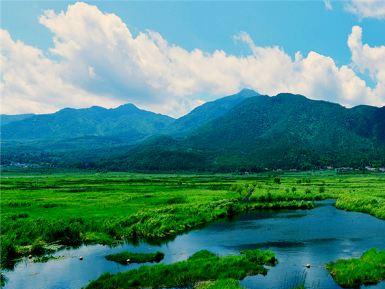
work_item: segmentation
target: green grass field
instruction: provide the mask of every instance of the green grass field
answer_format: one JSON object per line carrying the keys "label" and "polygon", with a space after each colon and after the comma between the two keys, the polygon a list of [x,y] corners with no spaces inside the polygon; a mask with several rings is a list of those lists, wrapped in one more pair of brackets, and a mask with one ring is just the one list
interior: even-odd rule
{"label": "green grass field", "polygon": [[[215,175],[141,174],[119,173],[69,173],[37,174],[3,173],[1,179],[1,267],[12,267],[14,261],[23,256],[48,254],[63,245],[75,246],[84,243],[94,243],[111,244],[125,240],[135,241],[142,239],[152,243],[174,238],[179,234],[221,218],[229,217],[247,210],[289,208],[313,208],[313,201],[331,198],[337,199],[336,207],[343,209],[368,213],[385,220],[385,174],[338,174],[334,172],[294,173],[269,173],[253,175],[242,175],[220,174]],[[248,201],[244,200],[250,184],[255,190]]]}

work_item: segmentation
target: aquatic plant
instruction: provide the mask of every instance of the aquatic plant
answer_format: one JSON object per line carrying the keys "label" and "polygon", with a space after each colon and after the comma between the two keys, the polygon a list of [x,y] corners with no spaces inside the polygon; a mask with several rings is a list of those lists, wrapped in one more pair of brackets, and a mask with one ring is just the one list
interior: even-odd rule
{"label": "aquatic plant", "polygon": [[164,257],[164,253],[160,252],[150,253],[135,253],[126,251],[114,254],[110,254],[104,257],[108,260],[116,262],[122,264],[137,263],[156,262],[160,262]]}
{"label": "aquatic plant", "polygon": [[329,263],[326,267],[334,279],[340,286],[345,287],[353,287],[357,288],[363,285],[375,284],[381,281],[385,280],[385,251],[380,251],[373,248],[364,253],[360,258],[345,259],[341,259],[334,262]]}
{"label": "aquatic plant", "polygon": [[8,281],[7,277],[2,273],[4,272],[0,272],[0,285],[1,287],[5,286],[6,282]]}
{"label": "aquatic plant", "polygon": [[275,265],[277,261],[273,252],[269,251],[253,250],[247,250],[241,251],[240,255],[218,256],[206,250],[203,250],[196,253],[186,260],[167,265],[161,264],[150,266],[143,266],[138,269],[131,270],[113,275],[108,273],[103,275],[98,279],[90,283],[86,288],[91,289],[136,288],[167,288],[192,286],[197,284],[198,282],[229,278],[239,280],[249,275],[266,274],[268,270],[262,265]]}
{"label": "aquatic plant", "polygon": [[37,256],[42,255],[46,253],[45,244],[44,242],[39,239],[38,239],[36,240],[35,240],[30,249],[30,252],[28,252],[32,255],[36,255]]}
{"label": "aquatic plant", "polygon": [[[306,289],[305,285],[306,281],[307,274],[306,271],[300,271],[302,272],[297,272],[293,275],[295,276],[286,276],[286,277],[283,284],[282,283],[281,289]],[[311,288],[314,289],[316,288]]]}
{"label": "aquatic plant", "polygon": [[3,236],[2,236],[0,240],[1,250],[1,268],[13,268],[15,261],[15,259],[20,256],[19,255],[14,244],[14,238],[12,235],[7,238]]}
{"label": "aquatic plant", "polygon": [[221,279],[213,281],[208,281],[202,282],[198,284],[193,288],[195,289],[244,289],[244,287],[240,285],[239,281],[234,279]]}
{"label": "aquatic plant", "polygon": [[50,260],[58,259],[60,258],[52,255],[46,255],[48,256],[43,256],[35,257],[33,260],[34,263],[44,263],[49,261]]}

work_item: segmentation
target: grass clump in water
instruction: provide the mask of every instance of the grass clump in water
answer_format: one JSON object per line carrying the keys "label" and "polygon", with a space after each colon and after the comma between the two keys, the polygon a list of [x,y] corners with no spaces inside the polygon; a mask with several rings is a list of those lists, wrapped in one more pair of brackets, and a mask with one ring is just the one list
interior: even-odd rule
{"label": "grass clump in water", "polygon": [[30,249],[30,254],[37,256],[39,256],[44,255],[47,251],[45,247],[45,243],[43,241],[39,240],[35,240],[35,241],[32,245]]}
{"label": "grass clump in water", "polygon": [[152,253],[134,253],[126,251],[114,254],[107,255],[105,258],[108,260],[116,262],[125,265],[125,264],[134,263],[158,262],[160,262],[164,257],[164,253],[160,252]]}
{"label": "grass clump in water", "polygon": [[362,285],[375,284],[381,281],[385,280],[385,251],[380,251],[375,249],[371,249],[366,252],[359,258],[345,259],[341,259],[334,262],[329,263],[326,267],[334,279],[340,286],[345,287],[351,287],[358,288]]}
{"label": "grass clump in water", "polygon": [[0,283],[1,289],[4,285],[5,287],[6,281],[7,283],[7,278],[5,276],[1,271],[0,273]]}
{"label": "grass clump in water", "polygon": [[103,275],[98,279],[90,283],[86,288],[93,289],[134,288],[166,288],[194,286],[199,282],[229,278],[240,280],[249,275],[266,274],[268,270],[262,265],[275,265],[277,261],[272,251],[251,250],[241,251],[241,255],[233,255],[221,257],[214,254],[206,250],[202,250],[194,254],[187,260],[168,265],[160,264],[152,266],[143,266],[137,269],[112,275],[108,273]]}
{"label": "grass clump in water", "polygon": [[[307,275],[306,271],[301,271],[303,272],[298,272],[293,276],[289,279],[287,277],[281,289],[305,289],[309,288],[305,286]],[[315,289],[319,287],[311,287],[311,289]]]}
{"label": "grass clump in water", "polygon": [[45,263],[51,260],[54,260],[60,258],[52,255],[46,255],[48,256],[43,256],[35,257],[33,260],[34,263]]}
{"label": "grass clump in water", "polygon": [[13,241],[12,238],[9,238],[1,237],[0,241],[1,253],[0,252],[1,258],[1,265],[0,267],[3,268],[12,269],[15,263],[15,259],[19,257],[19,253],[17,251]]}

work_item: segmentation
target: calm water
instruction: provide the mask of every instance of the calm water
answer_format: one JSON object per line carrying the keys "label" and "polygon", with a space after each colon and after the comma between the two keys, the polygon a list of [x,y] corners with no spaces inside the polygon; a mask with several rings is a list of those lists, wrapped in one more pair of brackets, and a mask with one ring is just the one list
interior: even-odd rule
{"label": "calm water", "polygon": [[[105,272],[118,272],[138,267],[139,265],[124,266],[105,260],[104,255],[125,250],[140,252],[163,251],[166,255],[163,262],[170,263],[185,259],[198,250],[207,249],[222,255],[233,254],[244,248],[268,248],[274,250],[280,263],[271,269],[266,276],[254,276],[245,278],[242,283],[246,288],[255,289],[281,289],[284,284],[292,283],[300,275],[305,271],[307,284],[313,288],[322,289],[333,289],[340,288],[332,279],[324,268],[325,263],[340,258],[357,257],[369,248],[374,247],[385,249],[385,222],[365,214],[341,211],[333,207],[332,202],[328,201],[313,210],[280,211],[276,212],[255,212],[244,215],[232,221],[216,222],[202,229],[179,236],[175,240],[160,246],[152,246],[144,243],[138,246],[126,245],[113,248],[99,245],[83,246],[77,249],[63,250],[55,254],[63,257],[58,260],[52,260],[46,263],[32,263],[27,260],[18,264],[13,271],[5,273],[9,280],[5,287],[7,289],[78,289]],[[385,281],[377,285],[368,287],[372,289],[385,289]],[[310,269],[303,268],[306,263],[313,264]],[[84,256],[83,262],[78,260],[78,256]]]}

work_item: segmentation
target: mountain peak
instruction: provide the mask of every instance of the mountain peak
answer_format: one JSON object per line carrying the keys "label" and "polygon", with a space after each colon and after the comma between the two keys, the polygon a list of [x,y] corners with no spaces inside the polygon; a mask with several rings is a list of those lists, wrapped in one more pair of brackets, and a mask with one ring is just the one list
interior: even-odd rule
{"label": "mountain peak", "polygon": [[255,96],[260,94],[255,91],[251,89],[247,88],[243,88],[238,94],[237,92],[237,95],[245,97],[250,97]]}
{"label": "mountain peak", "polygon": [[131,103],[127,103],[122,105],[121,105],[115,108],[117,110],[128,110],[132,111],[135,110],[139,110],[139,108],[138,107]]}

